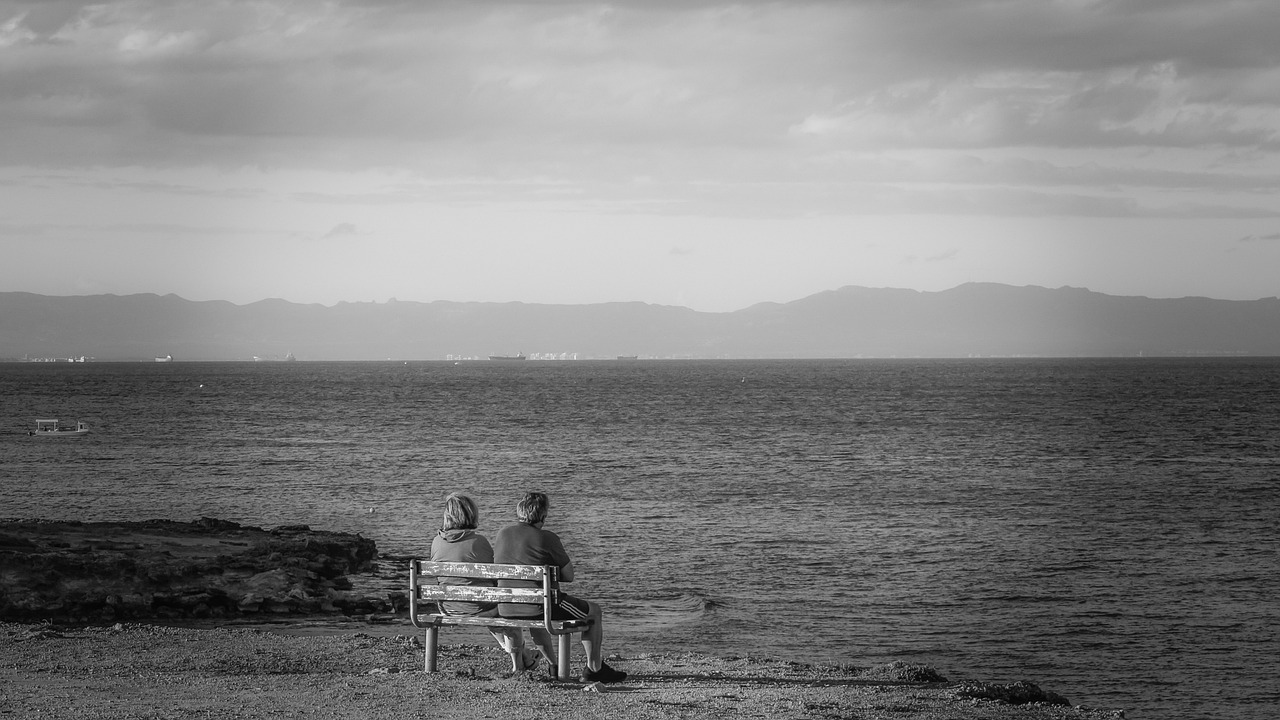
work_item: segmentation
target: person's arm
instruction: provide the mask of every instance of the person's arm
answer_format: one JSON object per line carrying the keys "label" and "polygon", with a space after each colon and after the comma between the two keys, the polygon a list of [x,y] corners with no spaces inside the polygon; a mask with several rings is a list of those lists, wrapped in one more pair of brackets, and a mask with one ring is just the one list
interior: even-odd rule
{"label": "person's arm", "polygon": [[558,536],[553,532],[543,530],[543,536],[546,550],[551,560],[559,569],[559,581],[564,582],[572,582],[574,577],[573,563]]}

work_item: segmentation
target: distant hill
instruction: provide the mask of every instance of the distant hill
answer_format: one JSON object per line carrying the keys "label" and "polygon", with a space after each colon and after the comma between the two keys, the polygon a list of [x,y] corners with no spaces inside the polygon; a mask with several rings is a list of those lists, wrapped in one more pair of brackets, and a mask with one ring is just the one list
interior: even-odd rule
{"label": "distant hill", "polygon": [[173,295],[51,297],[25,293],[0,293],[0,359],[89,357],[99,360],[144,360],[172,354],[176,361],[280,359],[291,353],[300,360],[440,359],[522,353],[534,357],[563,354],[581,359],[638,355],[642,358],[820,358],[875,357],[1280,355],[1280,300],[1274,297],[1253,301],[1232,301],[1193,297],[1176,299],[1112,296],[1072,287],[1053,289],[974,283],[939,292],[845,287],[786,303],[764,303],[734,312],[714,313],[637,302],[578,305],[436,302],[341,303],[331,306],[268,300],[240,306],[225,301],[192,302]]}

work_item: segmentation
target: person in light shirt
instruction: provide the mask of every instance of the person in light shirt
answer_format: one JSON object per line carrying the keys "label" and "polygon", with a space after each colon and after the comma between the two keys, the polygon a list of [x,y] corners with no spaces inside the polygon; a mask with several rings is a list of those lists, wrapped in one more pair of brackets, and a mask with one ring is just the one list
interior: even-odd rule
{"label": "person in light shirt", "polygon": [[[453,493],[445,498],[442,527],[432,541],[431,560],[441,562],[493,563],[494,553],[490,542],[476,531],[479,521],[479,514],[476,504],[469,496]],[[513,674],[537,668],[537,652],[525,647],[522,633],[519,628],[490,627],[489,631],[511,658]],[[453,615],[472,615],[482,617],[497,617],[497,604],[453,601],[441,603],[441,613]],[[452,585],[494,585],[494,581],[480,578],[440,577],[437,583]]]}

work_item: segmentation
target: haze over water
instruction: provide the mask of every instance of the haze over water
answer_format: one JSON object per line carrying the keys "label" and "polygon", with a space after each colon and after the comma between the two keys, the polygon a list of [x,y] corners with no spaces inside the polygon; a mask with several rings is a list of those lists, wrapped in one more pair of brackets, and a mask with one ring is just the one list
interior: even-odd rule
{"label": "haze over water", "polygon": [[[521,491],[541,488],[553,496],[548,528],[560,533],[580,570],[575,592],[607,607],[607,649],[624,653],[679,650],[869,665],[898,660],[930,664],[951,679],[1029,680],[1087,706],[1125,709],[1130,718],[1265,718],[1275,708],[1280,584],[1280,359],[1087,360],[353,363],[0,364],[0,516],[92,520],[216,517],[261,526],[299,523],[371,536],[388,555],[425,554],[446,492],[465,490],[482,505],[482,532],[497,532]],[[85,420],[94,431],[84,438],[51,440],[24,435],[37,416]]]}

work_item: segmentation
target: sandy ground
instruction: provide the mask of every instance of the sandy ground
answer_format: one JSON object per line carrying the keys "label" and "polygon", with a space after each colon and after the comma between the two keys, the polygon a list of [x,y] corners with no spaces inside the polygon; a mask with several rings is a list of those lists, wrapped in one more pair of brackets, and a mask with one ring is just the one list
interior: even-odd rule
{"label": "sandy ground", "polygon": [[[748,658],[722,659],[690,654],[614,656],[610,664],[631,673],[626,683],[608,686],[549,680],[544,672],[513,676],[507,672],[506,656],[491,643],[450,642],[450,630],[443,632],[439,674],[424,674],[420,635],[350,633],[320,636],[289,635],[244,628],[193,629],[134,624],[89,628],[0,623],[0,718],[118,719],[221,718],[397,719],[402,718],[556,718],[560,720],[667,718],[774,718],[936,720],[1078,720],[1119,717],[1119,713],[1040,704],[1020,705],[962,697],[962,686],[944,682],[903,682],[921,669],[887,666],[879,668],[818,667]],[[575,669],[580,669],[582,649],[575,647]]]}

